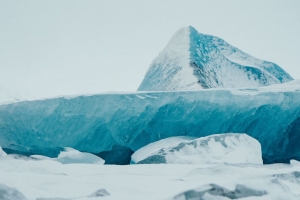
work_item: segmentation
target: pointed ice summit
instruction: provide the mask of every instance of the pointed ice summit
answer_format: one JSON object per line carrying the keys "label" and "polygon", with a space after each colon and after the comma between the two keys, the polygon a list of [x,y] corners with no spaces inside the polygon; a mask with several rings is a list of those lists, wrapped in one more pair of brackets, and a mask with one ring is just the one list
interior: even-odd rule
{"label": "pointed ice summit", "polygon": [[146,74],[144,79],[138,89],[140,91],[164,91],[187,90],[195,90],[209,88],[225,88],[254,87],[265,86],[274,84],[285,83],[294,79],[280,67],[276,64],[255,58],[230,45],[223,40],[217,37],[199,33],[195,28],[190,26],[177,31],[163,51],[155,58]]}

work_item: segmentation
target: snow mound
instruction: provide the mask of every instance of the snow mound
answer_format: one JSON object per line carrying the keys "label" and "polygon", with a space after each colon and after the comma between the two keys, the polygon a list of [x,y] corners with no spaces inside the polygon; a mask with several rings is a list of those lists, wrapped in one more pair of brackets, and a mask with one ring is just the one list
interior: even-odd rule
{"label": "snow mound", "polygon": [[0,148],[0,158],[6,156],[7,154],[3,151],[1,147]]}
{"label": "snow mound", "polygon": [[69,147],[67,147],[66,146],[65,151],[62,151],[55,160],[63,164],[81,163],[84,164],[104,164],[105,162],[104,160],[99,157],[94,155],[90,153],[84,153]]}
{"label": "snow mound", "polygon": [[293,166],[300,166],[300,162],[296,160],[292,159],[291,161],[290,159],[290,164]]}
{"label": "snow mound", "polygon": [[29,157],[39,160],[51,160],[59,162],[63,164],[71,164],[75,163],[86,164],[99,164],[101,165],[105,163],[105,161],[101,158],[97,156],[90,153],[81,152],[72,148],[68,147],[66,147],[65,146],[64,151],[61,151],[57,158],[51,158],[46,156],[40,155],[33,155]]}
{"label": "snow mound", "polygon": [[27,198],[20,192],[16,189],[12,188],[2,184],[0,184],[0,199],[3,200],[27,200]]}
{"label": "snow mound", "polygon": [[189,141],[182,142],[176,145],[167,146],[153,153],[149,156],[141,161],[137,162],[137,164],[158,164],[162,163],[171,164],[192,164],[215,163],[248,163],[261,164],[263,163],[260,143],[255,139],[245,134],[226,133],[228,134],[217,134]]}
{"label": "snow mound", "polygon": [[155,58],[147,72],[144,79],[138,89],[140,91],[165,91],[188,90],[196,90],[210,88],[225,88],[254,87],[265,86],[274,84],[285,83],[294,79],[281,68],[277,65],[273,63],[255,58],[248,54],[243,52],[237,48],[230,45],[223,40],[217,37],[199,33],[194,27],[189,27],[183,28],[176,32],[162,52]]}
{"label": "snow mound", "polygon": [[148,157],[152,154],[161,149],[167,146],[173,146],[178,144],[182,142],[187,142],[193,140],[191,139],[195,139],[195,137],[186,137],[183,136],[179,137],[171,137],[160,140],[149,144],[141,148],[132,154],[131,159],[131,163],[136,163]]}

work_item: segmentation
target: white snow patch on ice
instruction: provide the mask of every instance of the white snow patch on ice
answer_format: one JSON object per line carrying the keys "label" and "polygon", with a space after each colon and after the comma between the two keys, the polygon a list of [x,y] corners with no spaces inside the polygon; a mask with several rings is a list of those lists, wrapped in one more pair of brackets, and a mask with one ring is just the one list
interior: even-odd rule
{"label": "white snow patch on ice", "polygon": [[148,157],[153,153],[167,146],[171,146],[176,145],[182,142],[186,142],[195,139],[194,137],[187,137],[181,136],[179,137],[171,137],[163,139],[160,140],[149,144],[139,149],[133,153],[131,157],[131,161],[132,163],[136,163]]}
{"label": "white snow patch on ice", "polygon": [[105,161],[99,157],[94,155],[90,153],[84,153],[69,147],[67,147],[66,146],[65,151],[62,151],[55,160],[63,164],[81,163],[86,164],[104,164]]}
{"label": "white snow patch on ice", "polygon": [[291,161],[290,159],[290,164],[293,166],[300,166],[300,161],[299,161],[292,159]]}

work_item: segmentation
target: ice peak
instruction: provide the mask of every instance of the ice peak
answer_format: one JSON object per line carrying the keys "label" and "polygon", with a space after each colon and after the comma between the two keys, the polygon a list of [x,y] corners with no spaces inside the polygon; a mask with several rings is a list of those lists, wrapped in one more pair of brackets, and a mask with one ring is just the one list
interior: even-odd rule
{"label": "ice peak", "polygon": [[153,61],[147,73],[138,90],[141,91],[163,91],[186,90],[197,90],[205,88],[226,88],[249,87],[254,87],[265,86],[274,84],[283,83],[293,80],[292,77],[276,64],[255,58],[230,45],[223,40],[217,37],[200,33],[193,26],[188,26],[180,29],[176,32],[162,52]]}

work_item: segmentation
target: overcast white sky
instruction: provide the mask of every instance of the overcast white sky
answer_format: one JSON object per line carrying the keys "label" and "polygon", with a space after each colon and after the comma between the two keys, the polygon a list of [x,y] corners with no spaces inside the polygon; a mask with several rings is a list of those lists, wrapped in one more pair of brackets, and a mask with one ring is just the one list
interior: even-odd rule
{"label": "overcast white sky", "polygon": [[195,27],[199,32],[218,36],[244,51],[256,57],[274,62],[282,67],[296,79],[300,79],[300,0],[263,0],[211,0],[207,1],[197,0],[182,1],[176,0],[151,0],[146,1],[138,0],[89,0],[85,1],[79,0],[36,1],[10,0],[0,0],[0,87],[10,90],[21,91],[40,97],[86,93],[96,93],[108,91],[135,91],[142,80],[151,62],[165,46],[171,37],[179,28],[191,25]]}

